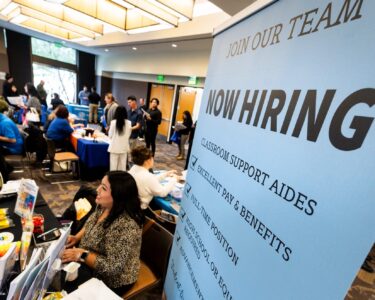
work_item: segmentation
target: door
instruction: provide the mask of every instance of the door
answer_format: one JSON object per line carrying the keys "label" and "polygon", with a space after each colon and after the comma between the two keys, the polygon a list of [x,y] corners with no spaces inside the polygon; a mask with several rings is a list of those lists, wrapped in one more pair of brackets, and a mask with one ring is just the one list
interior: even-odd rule
{"label": "door", "polygon": [[174,86],[166,85],[152,84],[151,89],[149,103],[153,97],[159,99],[159,105],[158,107],[162,114],[162,121],[158,129],[158,133],[167,137],[169,128],[171,123],[172,107],[174,91]]}

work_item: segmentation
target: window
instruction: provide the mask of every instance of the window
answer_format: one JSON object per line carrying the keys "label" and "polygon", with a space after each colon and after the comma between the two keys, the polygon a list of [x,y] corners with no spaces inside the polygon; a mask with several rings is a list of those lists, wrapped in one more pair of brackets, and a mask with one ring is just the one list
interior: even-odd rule
{"label": "window", "polygon": [[34,38],[31,38],[32,46],[32,54],[46,58],[63,62],[71,64],[76,65],[76,50],[71,48],[65,47],[58,43],[53,43]]}
{"label": "window", "polygon": [[62,44],[48,42],[34,38],[31,38],[32,48],[33,70],[34,85],[37,86],[42,79],[45,82],[44,87],[48,94],[47,99],[47,103],[49,106],[52,93],[57,93],[65,103],[76,103],[77,70],[76,50],[60,45]]}
{"label": "window", "polygon": [[76,103],[76,82],[77,80],[75,72],[69,70],[53,67],[45,64],[35,63],[34,61],[33,65],[34,83],[36,87],[42,79],[46,82],[44,86],[48,94],[47,103],[49,106],[52,93],[58,93],[61,99],[66,103]]}

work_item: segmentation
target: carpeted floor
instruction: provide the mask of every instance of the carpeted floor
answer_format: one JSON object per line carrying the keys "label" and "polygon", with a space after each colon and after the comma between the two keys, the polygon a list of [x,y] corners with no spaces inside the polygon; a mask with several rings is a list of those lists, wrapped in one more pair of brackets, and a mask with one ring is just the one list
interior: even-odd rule
{"label": "carpeted floor", "polygon": [[[100,180],[90,181],[80,181],[64,183],[50,184],[53,182],[67,181],[71,180],[71,175],[65,174],[46,176],[46,171],[42,169],[42,166],[37,166],[26,162],[28,168],[22,172],[15,172],[11,174],[10,179],[19,179],[23,177],[27,178],[32,177],[38,185],[41,193],[56,216],[61,215],[70,205],[75,194],[81,185],[85,184],[95,188],[99,185]],[[375,273],[371,273],[364,270],[360,269],[344,300],[375,300]],[[155,163],[154,170],[169,170],[174,169],[180,172],[184,169],[185,161],[177,161],[176,156],[178,152],[177,146],[166,143],[164,139],[158,137],[155,159]],[[158,286],[150,292],[138,297],[138,300],[143,299],[154,300],[161,299],[162,286]],[[369,254],[371,258],[369,265],[375,270],[375,246]],[[21,162],[16,162],[16,167],[22,167]],[[324,295],[324,290],[321,294]]]}

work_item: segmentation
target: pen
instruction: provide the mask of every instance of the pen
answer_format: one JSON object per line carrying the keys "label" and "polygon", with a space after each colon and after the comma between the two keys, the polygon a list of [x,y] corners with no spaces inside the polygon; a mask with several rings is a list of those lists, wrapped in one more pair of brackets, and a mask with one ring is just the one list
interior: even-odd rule
{"label": "pen", "polygon": [[58,230],[58,228],[54,228],[41,234],[36,237],[39,238],[40,238],[48,234],[48,233],[52,232],[56,230]]}

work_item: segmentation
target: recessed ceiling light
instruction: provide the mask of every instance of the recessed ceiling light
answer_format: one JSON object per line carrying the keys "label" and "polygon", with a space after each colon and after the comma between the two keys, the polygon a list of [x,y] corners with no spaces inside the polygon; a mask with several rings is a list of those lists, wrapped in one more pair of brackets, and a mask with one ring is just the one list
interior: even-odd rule
{"label": "recessed ceiling light", "polygon": [[171,46],[175,48],[177,47],[177,44],[172,44]]}
{"label": "recessed ceiling light", "polygon": [[61,42],[62,44],[66,44],[66,43],[63,39]]}
{"label": "recessed ceiling light", "polygon": [[105,48],[107,49],[104,49],[105,52],[109,52],[109,49]]}
{"label": "recessed ceiling light", "polygon": [[137,50],[137,47],[132,47],[133,50]]}

